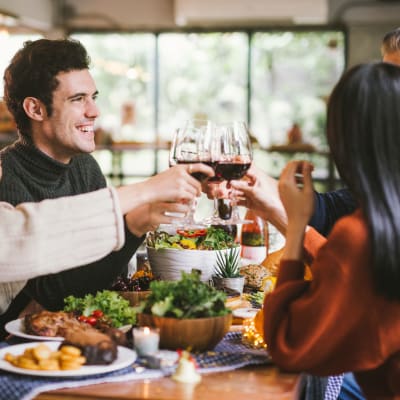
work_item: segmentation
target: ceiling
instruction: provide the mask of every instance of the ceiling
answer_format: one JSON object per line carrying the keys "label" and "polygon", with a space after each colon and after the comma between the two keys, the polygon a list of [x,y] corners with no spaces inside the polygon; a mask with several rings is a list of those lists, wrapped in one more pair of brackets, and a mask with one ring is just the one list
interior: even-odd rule
{"label": "ceiling", "polygon": [[[396,0],[235,0],[72,0],[38,0],[27,2],[23,0],[0,0],[0,12],[6,15],[15,17],[15,25],[9,29],[30,29],[46,32],[75,29],[128,30],[177,28],[186,27],[233,26],[314,25],[364,23],[385,23],[392,22],[397,24],[400,13],[400,1]],[[0,26],[2,21],[0,15]]]}

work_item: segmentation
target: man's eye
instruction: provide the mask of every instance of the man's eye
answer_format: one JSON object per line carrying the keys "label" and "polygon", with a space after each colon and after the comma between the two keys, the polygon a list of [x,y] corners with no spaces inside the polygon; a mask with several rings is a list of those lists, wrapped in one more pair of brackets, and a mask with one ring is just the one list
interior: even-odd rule
{"label": "man's eye", "polygon": [[80,102],[84,100],[84,97],[82,96],[79,96],[72,98],[72,101],[75,102]]}

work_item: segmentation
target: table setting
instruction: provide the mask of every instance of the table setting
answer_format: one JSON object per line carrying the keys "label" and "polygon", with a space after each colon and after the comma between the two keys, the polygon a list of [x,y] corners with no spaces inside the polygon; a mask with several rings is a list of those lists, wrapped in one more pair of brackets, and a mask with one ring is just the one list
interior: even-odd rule
{"label": "table setting", "polygon": [[[109,382],[125,382],[131,380],[155,379],[172,375],[176,367],[177,356],[171,358],[171,351],[166,354],[160,353],[160,359],[166,358],[166,363],[160,363],[160,368],[149,368],[146,358],[136,357],[135,351],[127,349],[133,353],[128,366],[124,366],[123,360],[118,360],[114,371],[104,372],[104,367],[98,366],[97,373],[86,375],[84,371],[76,371],[74,376],[46,376],[46,371],[40,376],[31,375],[29,371],[22,374],[18,372],[2,371],[0,378],[0,400],[15,400],[20,399],[25,400],[32,399],[42,392],[58,389],[83,386]],[[258,365],[271,363],[271,359],[265,350],[257,350],[242,344],[242,332],[228,332],[217,346],[211,350],[192,354],[197,366],[197,371],[201,374],[228,371],[251,365]],[[0,358],[5,351],[12,352],[15,346],[28,346],[28,344],[10,345],[4,342],[0,344]],[[21,352],[23,348],[15,348],[15,352]],[[16,341],[15,337],[12,342]]]}
{"label": "table setting", "polygon": [[[119,278],[109,290],[105,290],[79,298],[71,296],[64,299],[65,308],[57,312],[45,311],[9,322],[4,328],[10,333],[9,341],[0,343],[0,400],[32,399],[40,393],[58,389],[82,387],[100,383],[112,383],[149,380],[169,377],[182,383],[198,383],[204,374],[222,373],[249,366],[270,365],[271,361],[261,334],[253,322],[262,304],[264,283],[262,279],[271,275],[263,265],[252,265],[252,270],[243,271],[240,257],[241,249],[236,237],[225,228],[233,224],[246,224],[235,212],[235,199],[231,192],[228,204],[232,212],[217,216],[218,209],[214,209],[214,217],[195,222],[193,213],[168,227],[168,233],[160,229],[147,235],[146,246],[149,268],[136,271],[132,276]],[[250,165],[252,153],[246,126],[241,123],[226,124],[218,128],[209,121],[189,121],[184,128],[178,130],[171,149],[171,163],[203,162],[213,167],[217,173],[215,183],[241,178]],[[82,359],[81,365],[71,367],[71,361],[63,351],[70,346],[78,352],[77,358]],[[51,354],[42,359],[36,355],[44,345]],[[239,329],[232,330],[232,323],[239,324]],[[260,274],[254,274],[253,268],[260,268]],[[240,288],[233,282],[240,279]],[[58,366],[49,368],[50,361]],[[256,303],[254,292],[259,293]],[[219,225],[209,225],[210,220]],[[195,176],[199,181],[205,177]]]}

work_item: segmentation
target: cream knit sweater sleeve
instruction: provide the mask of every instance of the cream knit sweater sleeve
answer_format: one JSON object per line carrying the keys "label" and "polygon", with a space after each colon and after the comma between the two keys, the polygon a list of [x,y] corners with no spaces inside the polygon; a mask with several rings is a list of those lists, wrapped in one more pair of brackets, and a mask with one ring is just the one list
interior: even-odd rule
{"label": "cream knit sweater sleeve", "polygon": [[114,250],[121,248],[125,240],[123,218],[115,189],[108,188],[81,195],[43,201],[39,203],[23,203],[14,208],[6,203],[0,203],[0,282],[9,282],[25,280],[44,274],[54,273],[81,265],[87,264],[101,258]]}

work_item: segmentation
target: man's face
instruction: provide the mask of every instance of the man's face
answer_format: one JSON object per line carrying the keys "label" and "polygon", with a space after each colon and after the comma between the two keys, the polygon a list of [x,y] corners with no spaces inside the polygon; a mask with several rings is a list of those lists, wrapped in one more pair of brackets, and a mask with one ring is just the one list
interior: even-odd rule
{"label": "man's face", "polygon": [[42,126],[42,132],[34,137],[34,141],[37,147],[51,157],[63,163],[68,163],[72,156],[81,153],[89,153],[95,150],[94,133],[94,123],[99,114],[95,101],[97,96],[97,90],[93,79],[87,69],[60,73],[57,76],[59,83],[57,89],[53,92],[52,111],[52,115],[44,120]]}

